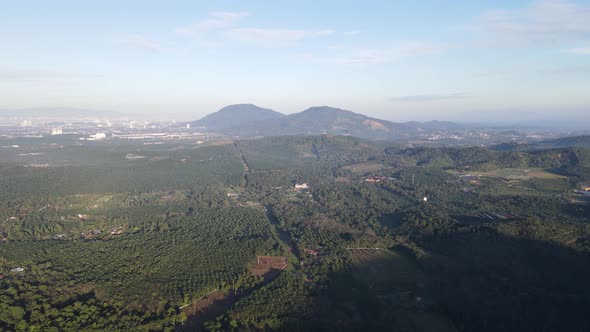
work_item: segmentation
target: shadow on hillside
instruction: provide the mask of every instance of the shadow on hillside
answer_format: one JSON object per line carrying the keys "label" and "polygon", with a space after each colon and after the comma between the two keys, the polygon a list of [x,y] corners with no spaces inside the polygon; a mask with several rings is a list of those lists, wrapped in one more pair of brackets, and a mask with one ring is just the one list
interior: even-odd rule
{"label": "shadow on hillside", "polygon": [[433,254],[415,260],[417,271],[413,280],[399,280],[399,272],[395,268],[375,269],[375,265],[385,264],[379,259],[364,263],[350,270],[332,274],[328,286],[319,291],[312,306],[314,310],[308,316],[290,320],[280,328],[285,331],[450,331],[454,330],[463,331],[590,331],[590,281],[590,255],[549,242],[506,236],[486,227],[472,227],[469,232],[458,232],[422,239],[423,247]]}
{"label": "shadow on hillside", "polygon": [[237,297],[232,293],[225,294],[219,290],[217,293],[206,297],[190,306],[188,312],[188,320],[176,331],[198,331],[203,330],[203,323],[209,320],[211,320],[220,315],[232,306],[235,302]]}
{"label": "shadow on hillside", "polygon": [[205,331],[204,323],[213,320],[228,310],[239,300],[248,296],[257,290],[263,287],[277,277],[278,277],[283,270],[272,268],[262,275],[264,282],[252,288],[240,291],[235,293],[231,290],[226,293],[218,291],[209,296],[206,296],[202,299],[194,303],[185,310],[188,318],[184,324],[175,331]]}
{"label": "shadow on hillside", "polygon": [[590,316],[587,311],[590,306],[590,255],[550,242],[503,235],[490,228],[474,227],[471,232],[457,232],[443,236],[426,238],[422,241],[429,252],[435,253],[418,261],[428,280],[428,287],[442,313],[449,317],[460,331],[590,331]]}

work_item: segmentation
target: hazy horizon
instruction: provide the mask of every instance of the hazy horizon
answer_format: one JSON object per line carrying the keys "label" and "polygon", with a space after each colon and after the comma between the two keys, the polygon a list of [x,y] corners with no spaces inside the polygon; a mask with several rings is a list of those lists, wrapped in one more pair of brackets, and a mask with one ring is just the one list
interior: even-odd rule
{"label": "hazy horizon", "polygon": [[[404,123],[409,122],[429,122],[433,121],[450,122],[467,125],[498,126],[514,127],[518,126],[551,129],[576,130],[587,130],[587,125],[579,119],[586,115],[583,110],[577,118],[563,118],[558,114],[544,114],[540,112],[524,112],[521,116],[510,110],[489,112],[486,116],[480,116],[475,119],[467,112],[456,114],[457,118],[430,118],[424,119],[408,117],[382,117],[366,112],[342,108],[346,110],[388,121]],[[198,120],[209,114],[219,111],[222,107],[212,110],[202,110],[184,114],[146,114],[134,112],[118,112],[107,110],[102,110],[68,107],[38,107],[40,108],[0,109],[0,118],[26,119],[37,118],[63,120],[80,119],[84,118],[91,119],[120,119],[158,121],[175,121],[182,122]],[[286,115],[294,114],[315,106],[334,106],[330,105],[310,105],[309,107],[291,112],[286,112],[281,109],[271,109]],[[35,115],[22,115],[17,112],[25,110]],[[79,111],[83,112],[81,116],[71,116]],[[269,108],[264,105],[256,105],[265,108]],[[251,103],[238,103],[242,105]]]}

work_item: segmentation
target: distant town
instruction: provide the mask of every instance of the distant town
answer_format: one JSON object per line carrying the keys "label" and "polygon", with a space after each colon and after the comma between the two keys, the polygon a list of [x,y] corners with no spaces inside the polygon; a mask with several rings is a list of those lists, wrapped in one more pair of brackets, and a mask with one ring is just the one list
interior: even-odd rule
{"label": "distant town", "polygon": [[[77,139],[81,144],[92,141],[117,140],[139,141],[148,144],[157,144],[177,140],[193,140],[195,144],[201,144],[212,141],[239,138],[261,138],[261,136],[247,137],[230,136],[226,134],[218,133],[205,127],[194,126],[187,122],[167,121],[156,122],[136,120],[108,119],[60,121],[41,118],[22,119],[16,118],[0,119],[0,138],[39,138],[51,136],[66,136]],[[585,133],[561,130],[537,129],[510,127],[488,127],[480,126],[476,128],[468,126],[450,129],[430,127],[423,129],[419,128],[419,133],[403,141],[409,145],[416,146],[427,146],[448,145],[452,146],[473,145],[487,146],[502,143],[510,142],[520,144],[535,142],[567,136],[581,135]]]}
{"label": "distant town", "polygon": [[218,140],[223,137],[217,134],[201,132],[197,129],[191,128],[191,124],[182,124],[175,122],[155,122],[128,120],[93,120],[59,121],[36,120],[9,121],[0,122],[0,138],[41,138],[51,136],[64,136],[73,137],[80,141],[80,144],[91,141],[114,140],[143,141],[147,144],[157,144],[172,140],[194,140],[197,145],[213,140]]}

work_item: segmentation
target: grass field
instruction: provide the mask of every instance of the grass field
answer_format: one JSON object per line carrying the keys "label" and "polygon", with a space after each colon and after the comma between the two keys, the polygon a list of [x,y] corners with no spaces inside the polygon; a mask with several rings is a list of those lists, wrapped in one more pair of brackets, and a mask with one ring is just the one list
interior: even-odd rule
{"label": "grass field", "polygon": [[357,163],[359,164],[348,165],[341,168],[352,172],[353,173],[366,173],[379,171],[385,168],[385,166],[381,164],[377,163]]}

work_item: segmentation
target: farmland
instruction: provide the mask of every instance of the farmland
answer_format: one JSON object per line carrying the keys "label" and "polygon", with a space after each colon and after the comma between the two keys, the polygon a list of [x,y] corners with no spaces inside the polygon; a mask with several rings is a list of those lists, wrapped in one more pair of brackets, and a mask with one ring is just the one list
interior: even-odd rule
{"label": "farmland", "polygon": [[[590,239],[590,206],[573,192],[584,183],[585,158],[580,157],[574,167],[567,158],[559,162],[538,152],[514,156],[480,149],[408,149],[344,137],[287,137],[193,145],[183,143],[154,146],[132,144],[54,147],[27,142],[27,152],[44,154],[20,156],[17,152],[2,151],[9,162],[0,163],[0,231],[0,309],[0,320],[7,330],[179,330],[263,330],[356,329],[426,331],[499,330],[499,325],[487,325],[492,317],[500,316],[507,326],[558,326],[548,315],[536,323],[498,307],[509,299],[524,312],[551,312],[578,327],[587,323],[573,308],[587,304],[585,280]],[[572,277],[566,280],[551,271],[547,265]],[[570,287],[580,293],[572,297],[562,297]],[[30,167],[31,163],[47,163],[47,167]],[[541,291],[548,285],[555,285],[551,293]],[[541,252],[549,265],[539,264]],[[480,295],[491,302],[478,303]],[[535,300],[532,306],[524,293]],[[507,279],[519,286],[512,289]]]}

